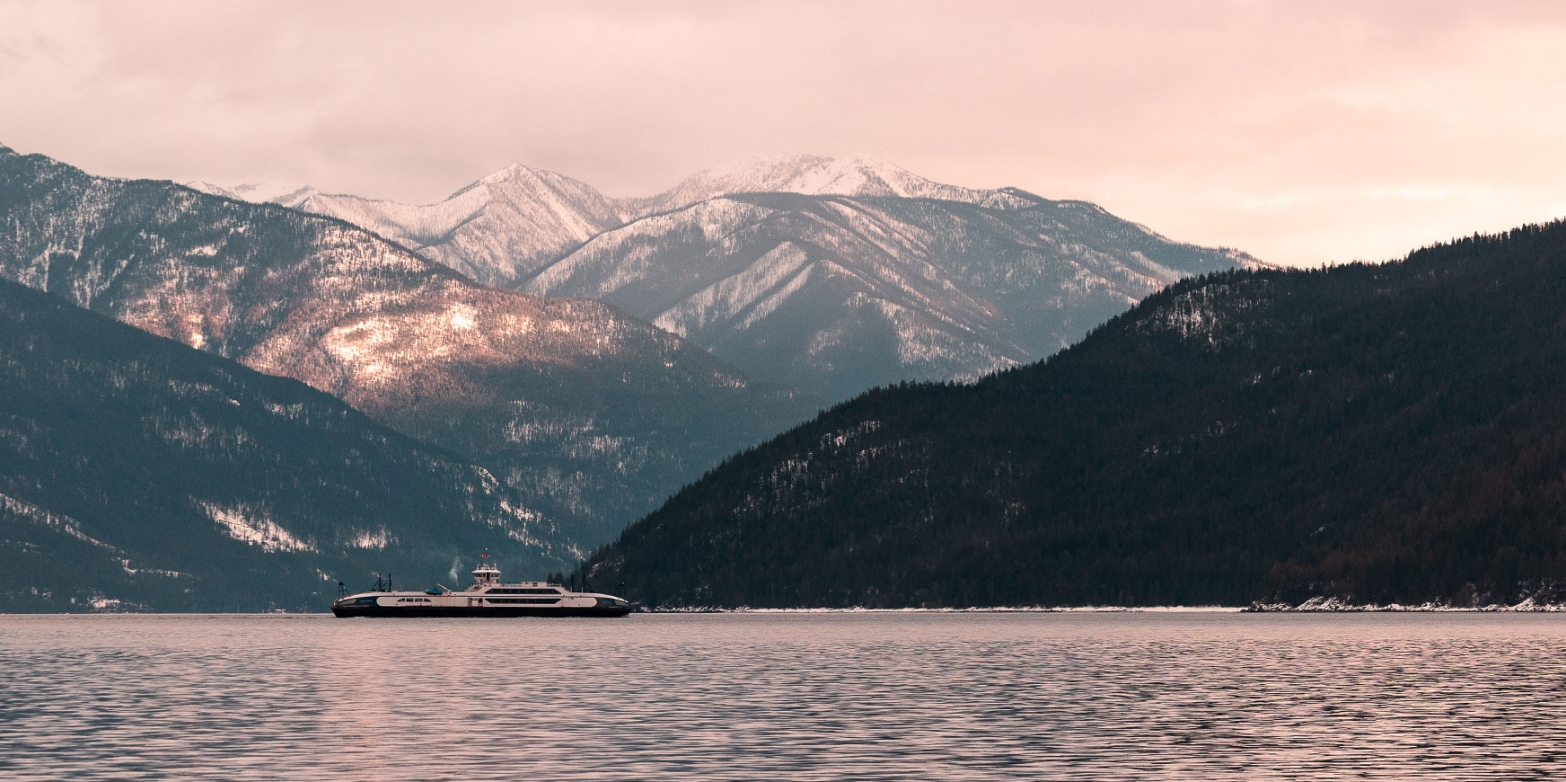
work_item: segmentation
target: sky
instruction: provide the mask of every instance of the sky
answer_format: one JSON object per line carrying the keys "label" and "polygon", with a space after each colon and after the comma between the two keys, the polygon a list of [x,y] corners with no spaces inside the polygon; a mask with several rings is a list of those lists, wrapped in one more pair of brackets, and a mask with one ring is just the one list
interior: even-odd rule
{"label": "sky", "polygon": [[614,196],[651,195],[698,171],[759,155],[811,154],[877,157],[939,182],[980,188],[1015,186],[1052,198],[1088,200],[1177,240],[1242,249],[1270,262],[1294,265],[1391,259],[1438,240],[1566,216],[1566,2],[1274,2],[1222,0],[1203,2],[656,2],[28,2],[0,0],[0,145],[45,154],[101,175],[238,183],[265,180],[414,203],[432,203],[486,174],[516,162],[569,175]]}

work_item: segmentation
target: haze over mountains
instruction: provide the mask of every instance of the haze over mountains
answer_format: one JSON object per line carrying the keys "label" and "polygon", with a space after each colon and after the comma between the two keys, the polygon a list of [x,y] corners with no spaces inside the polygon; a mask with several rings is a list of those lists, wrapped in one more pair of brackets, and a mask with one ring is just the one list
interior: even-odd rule
{"label": "haze over mountains", "polygon": [[[1241,252],[1182,245],[1084,202],[1052,201],[1016,189],[974,190],[936,183],[879,160],[802,157],[753,159],[728,168],[701,172],[659,196],[610,200],[576,180],[518,165],[476,182],[439,204],[420,207],[341,196],[284,196],[283,203],[355,222],[481,281],[543,296],[599,299],[692,340],[757,379],[781,383],[830,399],[842,399],[872,387],[910,379],[976,379],[990,372],[1046,357],[1141,298],[1183,276],[1260,263]],[[259,198],[265,191],[235,192],[233,196]]]}
{"label": "haze over mountains", "polygon": [[1566,593],[1566,316],[1566,222],[1430,247],[1386,266],[1353,265],[1313,271],[1234,271],[1183,281],[1146,299],[1050,360],[1001,373],[972,386],[912,385],[869,393],[728,462],[630,528],[588,565],[596,583],[628,583],[628,595],[655,605],[774,606],[1207,605],[1333,597],[1353,603],[1560,604]]}
{"label": "haze over mountains", "polygon": [[697,346],[597,302],[533,297],[480,286],[448,269],[344,222],[270,205],[258,205],[205,195],[171,183],[101,179],[40,156],[22,156],[0,147],[0,221],[9,226],[0,247],[0,276],[55,293],[83,307],[272,374],[295,378],[335,395],[403,433],[438,444],[483,464],[586,547],[606,538],[725,456],[808,416],[817,405],[793,392],[759,386]]}

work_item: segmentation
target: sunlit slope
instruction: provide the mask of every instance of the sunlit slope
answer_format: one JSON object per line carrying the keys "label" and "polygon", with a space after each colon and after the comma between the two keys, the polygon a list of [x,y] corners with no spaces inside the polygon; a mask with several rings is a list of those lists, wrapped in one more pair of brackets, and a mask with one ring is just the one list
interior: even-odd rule
{"label": "sunlit slope", "polygon": [[586,546],[602,542],[729,453],[759,441],[816,411],[814,403],[786,390],[759,386],[697,346],[595,301],[549,300],[486,287],[349,223],[278,207],[206,195],[171,183],[101,179],[40,156],[0,151],[0,276],[55,293],[79,305],[268,373],[292,377],[329,393],[406,434],[438,443],[483,464]]}

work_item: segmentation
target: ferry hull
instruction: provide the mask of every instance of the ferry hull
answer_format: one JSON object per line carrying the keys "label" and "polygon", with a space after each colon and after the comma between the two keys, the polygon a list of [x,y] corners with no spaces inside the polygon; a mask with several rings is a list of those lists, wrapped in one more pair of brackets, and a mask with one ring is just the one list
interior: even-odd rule
{"label": "ferry hull", "polygon": [[473,572],[474,584],[458,593],[441,586],[424,591],[395,591],[378,576],[375,591],[340,596],[330,607],[336,617],[470,618],[481,617],[620,617],[632,612],[632,603],[613,595],[568,589],[561,584],[537,581],[506,584],[499,581],[500,570],[490,561],[487,549]]}
{"label": "ferry hull", "polygon": [[448,618],[491,617],[621,617],[633,612],[631,606],[576,607],[528,606],[348,606],[334,605],[331,610],[338,618],[359,617]]}

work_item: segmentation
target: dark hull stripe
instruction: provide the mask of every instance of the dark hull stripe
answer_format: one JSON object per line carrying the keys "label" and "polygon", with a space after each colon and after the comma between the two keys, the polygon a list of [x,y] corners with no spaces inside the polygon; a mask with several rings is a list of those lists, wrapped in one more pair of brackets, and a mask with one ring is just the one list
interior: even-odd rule
{"label": "dark hull stripe", "polygon": [[459,606],[437,607],[387,606],[334,606],[331,611],[338,617],[558,617],[612,617],[625,616],[631,612],[631,607],[587,607],[565,608],[546,606],[519,606],[515,605],[477,607]]}

